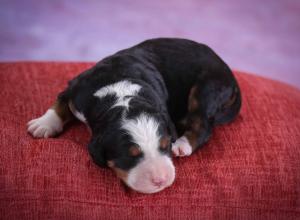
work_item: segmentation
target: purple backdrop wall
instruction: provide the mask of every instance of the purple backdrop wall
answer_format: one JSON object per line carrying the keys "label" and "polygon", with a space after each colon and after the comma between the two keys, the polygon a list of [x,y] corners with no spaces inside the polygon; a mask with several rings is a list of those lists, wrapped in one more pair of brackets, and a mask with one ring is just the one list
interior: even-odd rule
{"label": "purple backdrop wall", "polygon": [[300,1],[294,0],[267,0],[263,1],[257,0],[247,1],[235,0],[219,1],[177,0],[168,1],[156,0],[147,1],[129,0],[102,1],[58,0],[41,1],[37,0],[0,0],[0,61],[31,60],[39,60],[96,61],[120,49],[125,48],[148,38],[159,37],[179,37],[192,39],[209,45],[233,68],[247,71],[287,82],[296,86],[300,87]]}

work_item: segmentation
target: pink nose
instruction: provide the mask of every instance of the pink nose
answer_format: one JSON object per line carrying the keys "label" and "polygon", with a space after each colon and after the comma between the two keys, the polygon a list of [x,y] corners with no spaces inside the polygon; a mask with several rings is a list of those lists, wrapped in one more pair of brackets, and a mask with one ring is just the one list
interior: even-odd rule
{"label": "pink nose", "polygon": [[167,180],[165,177],[153,177],[152,179],[152,183],[154,186],[158,186],[159,187],[165,184]]}

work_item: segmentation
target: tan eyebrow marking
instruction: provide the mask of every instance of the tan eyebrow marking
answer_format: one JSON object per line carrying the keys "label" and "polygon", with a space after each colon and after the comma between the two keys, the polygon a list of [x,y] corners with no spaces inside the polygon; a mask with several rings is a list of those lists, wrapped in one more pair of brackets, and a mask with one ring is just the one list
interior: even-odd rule
{"label": "tan eyebrow marking", "polygon": [[167,136],[165,136],[161,138],[160,142],[160,146],[162,149],[166,149],[170,143],[170,138]]}
{"label": "tan eyebrow marking", "polygon": [[142,152],[140,147],[136,145],[134,145],[130,147],[129,150],[129,154],[132,156],[137,156],[141,154]]}

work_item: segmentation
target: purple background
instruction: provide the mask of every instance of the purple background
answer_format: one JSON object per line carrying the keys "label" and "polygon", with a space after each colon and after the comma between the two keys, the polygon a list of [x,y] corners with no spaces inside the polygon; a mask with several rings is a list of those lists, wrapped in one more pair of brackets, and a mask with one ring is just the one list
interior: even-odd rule
{"label": "purple background", "polygon": [[209,1],[191,0],[153,0],[149,1],[127,0],[104,1],[62,0],[41,1],[37,0],[0,0],[0,61],[33,60],[82,61],[96,61],[116,51],[133,45],[148,38],[159,37],[179,37],[192,39],[209,45],[233,68],[250,72],[287,82],[300,88],[300,0],[251,0],[246,1],[238,0]]}

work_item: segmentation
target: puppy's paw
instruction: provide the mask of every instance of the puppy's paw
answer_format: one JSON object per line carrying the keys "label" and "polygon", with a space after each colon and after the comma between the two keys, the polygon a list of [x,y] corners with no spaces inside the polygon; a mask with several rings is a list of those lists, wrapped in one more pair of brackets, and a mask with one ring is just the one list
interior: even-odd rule
{"label": "puppy's paw", "polygon": [[52,137],[59,133],[63,130],[63,123],[59,116],[57,114],[53,109],[49,109],[44,115],[38,118],[32,120],[27,123],[28,128],[28,132],[32,134],[33,137],[38,138],[45,138]]}
{"label": "puppy's paw", "polygon": [[172,146],[172,151],[175,156],[181,156],[179,157],[187,156],[191,155],[192,151],[192,148],[190,144],[189,143],[188,139],[184,136],[183,136],[176,140],[176,141]]}

